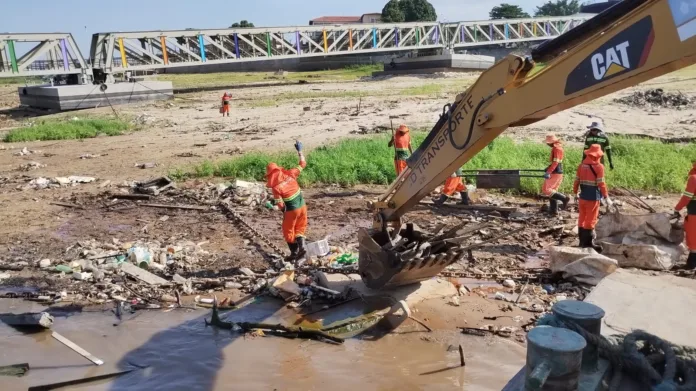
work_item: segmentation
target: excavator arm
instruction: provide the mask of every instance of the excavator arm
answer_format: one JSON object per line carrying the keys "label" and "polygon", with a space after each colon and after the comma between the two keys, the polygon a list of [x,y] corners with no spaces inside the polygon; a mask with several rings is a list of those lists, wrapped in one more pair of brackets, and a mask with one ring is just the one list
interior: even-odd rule
{"label": "excavator arm", "polygon": [[360,272],[367,285],[374,288],[407,284],[430,278],[461,257],[455,248],[446,249],[445,255],[432,253],[424,258],[405,260],[393,244],[401,232],[401,219],[404,214],[509,127],[524,126],[541,120],[553,114],[696,63],[696,0],[624,0],[565,34],[534,49],[531,57],[508,56],[483,73],[471,87],[456,97],[454,103],[446,105],[438,122],[408,161],[408,166],[378,201],[374,203],[374,227],[372,231],[360,233]]}

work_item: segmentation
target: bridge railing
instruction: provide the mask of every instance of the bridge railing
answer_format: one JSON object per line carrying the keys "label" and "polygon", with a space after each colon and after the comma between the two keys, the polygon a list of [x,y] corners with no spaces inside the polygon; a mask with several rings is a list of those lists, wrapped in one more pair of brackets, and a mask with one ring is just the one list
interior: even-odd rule
{"label": "bridge railing", "polygon": [[[90,71],[75,41],[70,33],[26,34],[20,34],[0,33],[0,77],[83,74]],[[30,46],[29,50],[20,54],[17,49],[17,44]]]}
{"label": "bridge railing", "polygon": [[[453,49],[498,44],[548,40],[563,34],[589,18],[584,16],[557,17],[444,23],[435,22],[362,24],[285,27],[155,31],[111,32],[93,34],[90,51],[91,68],[87,66],[71,34],[66,33],[46,34],[0,34],[0,77],[97,73],[102,76],[131,70],[143,71],[185,66],[253,61],[264,61],[280,59],[394,52],[436,48]],[[34,42],[33,48],[19,58],[14,46],[16,42]]]}

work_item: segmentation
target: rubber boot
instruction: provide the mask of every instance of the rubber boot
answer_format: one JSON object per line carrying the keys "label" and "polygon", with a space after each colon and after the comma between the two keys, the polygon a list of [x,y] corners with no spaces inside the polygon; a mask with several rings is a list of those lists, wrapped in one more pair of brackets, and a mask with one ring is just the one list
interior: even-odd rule
{"label": "rubber boot", "polygon": [[695,252],[691,252],[688,257],[685,269],[688,270],[692,270],[696,269],[696,254]]}
{"label": "rubber boot", "polygon": [[585,248],[589,247],[587,244],[587,230],[583,228],[578,228],[579,246],[581,248]]}
{"label": "rubber boot", "polygon": [[555,192],[551,198],[562,203],[561,210],[567,210],[569,202],[570,202],[570,197],[567,196],[561,193],[556,193]]}
{"label": "rubber boot", "polygon": [[462,191],[461,193],[460,191],[461,199],[460,204],[465,205],[470,205],[470,200],[468,195],[468,191]]}
{"label": "rubber boot", "polygon": [[449,198],[447,195],[443,194],[441,194],[439,198],[434,200],[433,199],[434,204],[439,205],[443,205]]}
{"label": "rubber boot", "polygon": [[305,238],[303,237],[297,237],[296,239],[297,247],[297,254],[296,259],[302,259],[306,254],[305,242]]}
{"label": "rubber boot", "polygon": [[555,216],[558,215],[558,201],[552,197],[549,200],[549,213],[551,216]]}
{"label": "rubber boot", "polygon": [[290,250],[290,255],[285,258],[285,262],[290,262],[294,261],[297,257],[298,253],[298,245],[295,243],[287,243]]}
{"label": "rubber boot", "polygon": [[587,247],[592,247],[597,253],[601,254],[603,251],[603,247],[595,242],[594,239],[594,230],[587,230],[588,232],[588,242],[589,246]]}

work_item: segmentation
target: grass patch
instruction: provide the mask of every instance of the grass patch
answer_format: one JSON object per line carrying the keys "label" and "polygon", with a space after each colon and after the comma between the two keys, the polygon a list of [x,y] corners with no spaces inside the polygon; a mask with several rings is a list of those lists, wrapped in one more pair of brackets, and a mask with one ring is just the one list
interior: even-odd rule
{"label": "grass patch", "polygon": [[354,65],[345,67],[340,69],[309,72],[290,72],[284,77],[275,75],[274,72],[232,72],[216,73],[194,74],[163,74],[158,76],[158,80],[168,81],[172,81],[174,88],[189,88],[223,86],[234,85],[246,83],[257,83],[262,82],[307,80],[346,81],[356,80],[365,76],[371,76],[373,72],[383,70],[383,64],[377,64],[373,65]]}
{"label": "grass patch", "polygon": [[7,78],[0,78],[0,86],[20,86],[38,84],[42,81],[40,77],[9,77]]}
{"label": "grass patch", "polygon": [[[607,168],[607,181],[610,188],[619,186],[632,189],[656,192],[682,192],[687,173],[691,166],[691,159],[696,157],[696,145],[663,144],[657,141],[637,139],[626,137],[616,137],[612,139],[616,169],[612,171]],[[392,150],[387,147],[388,136],[377,136],[365,139],[348,139],[331,146],[324,146],[311,151],[307,155],[308,165],[300,178],[301,185],[338,183],[342,185],[371,184],[390,184],[395,178]],[[465,169],[544,168],[548,165],[550,149],[539,142],[528,141],[520,143],[506,137],[497,139],[465,165]],[[178,179],[193,177],[233,177],[248,180],[263,180],[266,164],[272,160],[286,167],[294,167],[297,163],[295,153],[251,153],[243,156],[218,162],[207,161],[188,169],[179,169],[171,174]],[[561,190],[571,192],[576,169],[581,159],[582,147],[566,147],[564,166],[566,174]],[[522,190],[531,193],[539,193],[542,179],[523,179]],[[414,132],[414,144],[418,145],[425,137],[425,132]]]}
{"label": "grass patch", "polygon": [[93,138],[101,135],[112,136],[121,135],[127,132],[130,128],[129,123],[125,121],[112,119],[83,119],[76,120],[50,120],[40,121],[30,126],[10,130],[5,136],[3,141],[8,142],[20,142],[46,140],[59,140]]}

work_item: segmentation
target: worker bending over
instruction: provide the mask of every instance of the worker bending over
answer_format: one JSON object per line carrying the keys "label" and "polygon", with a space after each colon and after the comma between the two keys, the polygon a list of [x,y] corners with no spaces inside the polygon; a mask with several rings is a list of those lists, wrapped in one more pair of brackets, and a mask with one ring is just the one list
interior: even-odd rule
{"label": "worker bending over", "polygon": [[462,172],[461,168],[454,173],[449,177],[445,181],[440,198],[434,201],[437,204],[444,204],[455,192],[459,192],[462,199],[460,203],[464,205],[470,205],[467,188],[463,180],[462,176]]}
{"label": "worker bending over", "polygon": [[266,177],[267,181],[266,186],[272,190],[275,204],[275,208],[285,211],[282,226],[283,236],[290,250],[290,256],[286,259],[290,261],[302,258],[306,254],[305,243],[305,236],[307,225],[307,208],[300,188],[297,179],[302,171],[306,166],[305,158],[302,152],[302,142],[296,141],[295,146],[298,153],[299,163],[297,167],[287,170],[272,162],[267,165],[266,172]]}
{"label": "worker bending over", "polygon": [[395,134],[389,142],[388,145],[390,147],[394,146],[395,150],[395,167],[397,176],[401,174],[401,172],[407,168],[407,160],[412,152],[413,154],[409,128],[404,124],[400,125]]}
{"label": "worker bending over", "polygon": [[[586,135],[584,150],[587,151],[591,145],[596,144],[600,145],[602,152],[607,155],[611,170],[615,169],[614,168],[612,157],[612,152],[608,137],[606,135],[604,132],[603,125],[598,122],[592,122],[590,126],[588,126],[589,131]],[[602,157],[600,162],[604,165],[604,157]]]}
{"label": "worker bending over", "polygon": [[602,253],[602,247],[594,243],[594,230],[598,220],[601,199],[604,199],[610,209],[613,205],[613,201],[609,198],[607,188],[604,177],[605,173],[605,167],[599,162],[603,154],[600,144],[593,144],[585,152],[585,157],[577,170],[577,174],[573,188],[574,193],[578,194],[579,202],[579,218],[578,222],[580,247],[585,248],[593,248],[598,252]]}
{"label": "worker bending over", "polygon": [[567,209],[570,198],[558,191],[563,181],[563,165],[564,151],[560,140],[554,134],[548,134],[545,139],[545,143],[551,148],[550,164],[545,171],[544,176],[545,180],[542,187],[542,194],[549,198],[549,211],[551,215],[557,215],[558,211],[558,201],[562,202],[562,209]]}
{"label": "worker bending over", "polygon": [[685,206],[687,209],[687,215],[685,219],[684,228],[686,236],[686,243],[689,250],[689,254],[686,266],[687,269],[696,269],[696,183],[696,159],[692,163],[692,168],[689,173],[686,188],[675,208],[674,215],[679,216],[681,211]]}
{"label": "worker bending over", "polygon": [[226,91],[222,97],[222,103],[221,112],[223,116],[224,117],[226,113],[228,118],[229,117],[230,107],[230,103],[232,96],[227,92]]}

